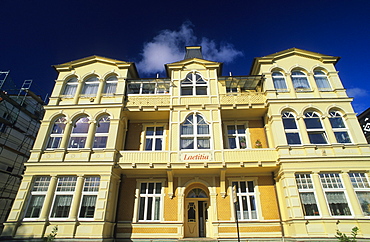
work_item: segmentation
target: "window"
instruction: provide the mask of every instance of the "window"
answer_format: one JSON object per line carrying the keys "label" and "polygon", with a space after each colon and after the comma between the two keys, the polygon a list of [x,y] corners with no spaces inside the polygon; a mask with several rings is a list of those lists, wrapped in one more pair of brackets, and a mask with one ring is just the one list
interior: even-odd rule
{"label": "window", "polygon": [[53,206],[50,217],[53,218],[68,218],[73,198],[73,196],[75,189],[77,178],[78,177],[72,176],[68,176],[64,177],[59,177],[55,193],[55,197]]}
{"label": "window", "polygon": [[163,133],[164,135],[164,128],[162,127],[146,127],[145,138],[145,150],[155,151],[156,150],[162,150],[163,142],[164,138]]}
{"label": "window", "polygon": [[315,196],[315,190],[313,184],[312,177],[311,179],[311,174],[296,174],[295,176],[298,189],[300,198],[304,213],[305,216],[318,216],[320,215],[317,204]]}
{"label": "window", "polygon": [[306,76],[303,72],[299,71],[293,71],[291,75],[292,80],[293,84],[294,87],[296,91],[305,91],[310,90],[310,88],[307,77]]}
{"label": "window", "polygon": [[320,176],[321,183],[324,191],[331,215],[334,216],[350,216],[351,214],[350,208],[349,208],[345,194],[345,190],[342,184],[342,182],[339,174],[337,173],[321,173]]}
{"label": "window", "polygon": [[282,73],[278,72],[273,72],[272,75],[272,77],[275,89],[279,92],[283,92],[288,91],[286,84],[285,79]]}
{"label": "window", "polygon": [[92,218],[94,217],[96,202],[97,196],[99,189],[100,181],[100,177],[86,177],[85,180],[83,189],[82,194],[82,199],[79,216],[81,218]]}
{"label": "window", "polygon": [[243,149],[247,148],[246,134],[246,130],[244,125],[227,125],[227,135],[228,139],[229,149]]}
{"label": "window", "polygon": [[78,82],[77,78],[76,77],[72,77],[66,82],[63,94],[63,96],[72,98],[73,97],[75,96],[77,88]]}
{"label": "window", "polygon": [[199,74],[195,73],[189,73],[184,80],[181,81],[181,94],[182,96],[191,95],[207,95],[207,88],[208,84],[207,83]]}
{"label": "window", "polygon": [[72,148],[76,149],[81,148],[85,148],[85,145],[87,137],[89,126],[89,119],[85,116],[77,119],[72,130],[68,148]]}
{"label": "window", "polygon": [[340,112],[336,111],[330,111],[329,114],[330,115],[329,119],[335,136],[338,143],[351,143],[351,140],[348,134],[348,132],[347,130]]}
{"label": "window", "polygon": [[46,149],[55,149],[60,147],[61,141],[64,133],[66,122],[66,121],[65,117],[61,117],[57,119],[56,119],[53,125],[48,142]]}
{"label": "window", "polygon": [[291,112],[283,112],[282,117],[283,124],[287,141],[288,144],[291,145],[300,145],[301,143],[301,141],[298,128],[296,122],[296,120],[294,114]]}
{"label": "window", "polygon": [[81,96],[90,97],[94,97],[96,96],[100,81],[99,83],[99,81],[98,77],[94,76],[93,76],[85,80]]}
{"label": "window", "polygon": [[162,184],[159,182],[149,182],[147,183],[141,183],[140,186],[140,193],[139,216],[139,221],[159,221],[160,219],[160,212],[161,196],[161,192]]}
{"label": "window", "polygon": [[157,82],[154,80],[148,80],[144,81],[130,81],[127,86],[127,93],[130,94],[168,94],[169,92],[170,86],[170,82],[166,80],[167,81],[163,81]]}
{"label": "window", "polygon": [[235,204],[237,212],[237,216],[239,220],[246,220],[257,219],[256,199],[254,198],[256,197],[255,192],[255,186],[253,181],[236,181],[232,182],[233,189],[235,189],[236,193],[236,204]]}
{"label": "window", "polygon": [[354,189],[363,212],[365,216],[370,216],[370,186],[369,181],[365,173],[349,173],[349,176],[351,180],[352,185]]}
{"label": "window", "polygon": [[31,192],[31,198],[30,196],[28,207],[25,214],[25,218],[37,218],[40,216],[41,210],[43,206],[44,201],[49,185],[50,181],[50,177],[48,176],[40,176],[42,177],[37,177],[35,178]]}
{"label": "window", "polygon": [[305,123],[309,138],[311,144],[327,144],[327,140],[326,135],[324,130],[319,116],[318,113],[311,111],[305,113],[304,118]]}
{"label": "window", "polygon": [[181,128],[180,149],[210,149],[210,137],[209,126],[201,115],[197,114],[191,114],[186,118],[185,122],[181,124]]}
{"label": "window", "polygon": [[329,82],[325,73],[321,71],[314,71],[314,78],[319,91],[331,91],[331,88]]}
{"label": "window", "polygon": [[106,148],[107,141],[109,132],[110,124],[110,119],[108,116],[104,116],[100,118],[97,124],[94,140],[93,148]]}
{"label": "window", "polygon": [[111,96],[115,94],[116,92],[117,85],[118,81],[117,76],[111,76],[106,79],[105,84],[104,90],[103,92],[105,96]]}

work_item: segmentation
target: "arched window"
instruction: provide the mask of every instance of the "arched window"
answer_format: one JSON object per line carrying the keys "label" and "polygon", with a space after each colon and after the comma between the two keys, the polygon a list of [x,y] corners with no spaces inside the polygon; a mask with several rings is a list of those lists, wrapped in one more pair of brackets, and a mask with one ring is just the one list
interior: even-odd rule
{"label": "arched window", "polygon": [[306,127],[306,128],[309,138],[311,144],[327,144],[327,141],[326,134],[319,116],[317,112],[309,111],[304,114],[304,119]]}
{"label": "arched window", "polygon": [[97,124],[94,141],[93,148],[106,148],[106,147],[108,136],[110,125],[110,119],[108,116],[105,116],[101,117],[97,123]]}
{"label": "arched window", "polygon": [[91,97],[89,96],[93,97],[96,96],[100,81],[99,83],[99,81],[98,77],[94,76],[93,76],[85,80],[82,92],[82,96],[86,96]]}
{"label": "arched window", "polygon": [[197,114],[192,114],[186,117],[185,122],[181,124],[180,149],[210,149],[210,137],[209,126],[201,115]]}
{"label": "arched window", "polygon": [[200,188],[196,188],[194,189],[193,189],[188,193],[187,198],[206,198],[208,197],[206,193],[201,189]]}
{"label": "arched window", "polygon": [[286,137],[288,145],[300,145],[301,143],[299,132],[294,114],[291,112],[287,111],[282,113],[282,119]]}
{"label": "arched window", "polygon": [[207,95],[207,89],[208,85],[206,81],[200,75],[196,73],[189,73],[184,80],[181,81],[181,95],[185,96],[188,95]]}
{"label": "arched window", "polygon": [[61,118],[56,119],[53,125],[46,148],[48,149],[52,149],[59,148],[64,133],[66,122],[66,121],[65,117],[59,117]]}
{"label": "arched window", "polygon": [[346,127],[341,114],[339,111],[331,110],[329,113],[330,117],[329,118],[332,128],[333,131],[335,135],[336,139],[338,143],[351,143],[351,140],[348,133],[348,129]]}
{"label": "arched window", "polygon": [[86,141],[88,133],[89,125],[89,119],[85,116],[78,118],[74,123],[74,124],[70,137],[68,148],[78,149],[79,148],[85,148]]}
{"label": "arched window", "polygon": [[73,97],[75,96],[78,83],[78,81],[76,77],[73,77],[71,78],[66,82],[64,90],[63,95],[67,97]]}
{"label": "arched window", "polygon": [[287,91],[287,88],[284,76],[281,72],[273,72],[272,75],[273,83],[275,88],[278,92],[282,92]]}
{"label": "arched window", "polygon": [[107,96],[115,95],[118,81],[117,76],[113,75],[113,76],[108,77],[105,82],[105,85],[103,93]]}
{"label": "arched window", "polygon": [[293,71],[291,75],[292,80],[293,84],[294,87],[296,91],[305,91],[310,90],[310,86],[308,80],[306,76],[303,72],[299,71]]}
{"label": "arched window", "polygon": [[319,91],[330,91],[331,89],[329,82],[326,75],[323,71],[317,70],[319,71],[314,71],[314,78]]}

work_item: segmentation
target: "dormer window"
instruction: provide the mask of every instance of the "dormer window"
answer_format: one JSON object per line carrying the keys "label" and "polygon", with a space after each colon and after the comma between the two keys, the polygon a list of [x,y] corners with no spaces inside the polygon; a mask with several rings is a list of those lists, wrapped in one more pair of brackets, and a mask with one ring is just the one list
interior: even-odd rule
{"label": "dormer window", "polygon": [[207,91],[208,83],[204,80],[200,74],[196,73],[189,73],[184,80],[181,81],[181,94],[182,96],[195,95],[207,95]]}

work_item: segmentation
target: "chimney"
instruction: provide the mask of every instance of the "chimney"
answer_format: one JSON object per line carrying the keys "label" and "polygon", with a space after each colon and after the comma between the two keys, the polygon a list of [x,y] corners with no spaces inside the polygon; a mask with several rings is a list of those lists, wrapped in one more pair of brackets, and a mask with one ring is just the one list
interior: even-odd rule
{"label": "chimney", "polygon": [[201,50],[201,46],[186,46],[186,51],[185,58],[183,59],[187,59],[196,58],[203,59],[202,51]]}

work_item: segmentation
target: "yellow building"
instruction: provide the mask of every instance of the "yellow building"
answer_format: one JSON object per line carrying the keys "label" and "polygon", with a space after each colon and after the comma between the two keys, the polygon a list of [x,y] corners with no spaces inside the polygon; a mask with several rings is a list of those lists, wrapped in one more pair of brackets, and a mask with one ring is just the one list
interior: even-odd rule
{"label": "yellow building", "polygon": [[334,65],[340,58],[294,48],[255,59],[249,76],[221,76],[223,64],[203,59],[200,47],[187,47],[187,53],[184,60],[165,65],[168,78],[140,79],[134,63],[93,56],[55,66],[59,74],[37,138],[20,188],[3,232],[3,238],[39,238],[49,235],[54,227],[58,227],[57,239],[108,241],[144,241],[160,240],[175,241],[179,239],[203,237],[213,240],[237,240],[239,231],[241,241],[301,241],[334,239],[337,230],[348,234],[355,225],[359,228],[358,238],[370,239],[370,189],[368,176],[370,168],[370,150],[351,105],[352,99],[347,96]]}

